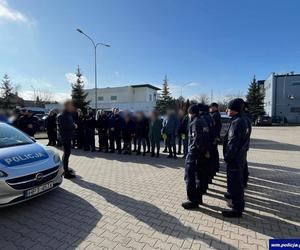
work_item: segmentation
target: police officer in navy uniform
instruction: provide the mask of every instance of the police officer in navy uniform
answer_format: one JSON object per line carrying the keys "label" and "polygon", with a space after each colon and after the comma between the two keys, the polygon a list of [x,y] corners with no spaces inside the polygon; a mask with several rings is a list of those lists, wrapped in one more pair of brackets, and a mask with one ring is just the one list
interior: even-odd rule
{"label": "police officer in navy uniform", "polygon": [[214,174],[216,174],[219,170],[220,166],[219,159],[218,144],[220,141],[220,135],[222,127],[221,116],[219,111],[219,107],[217,103],[211,103],[209,109],[210,107],[210,114],[211,116],[214,121],[215,128],[214,129],[214,136],[212,152],[212,160],[214,164],[215,169],[214,170]]}
{"label": "police officer in navy uniform", "polygon": [[207,138],[208,151],[206,159],[203,162],[204,167],[203,168],[204,181],[203,184],[203,192],[206,193],[208,188],[208,183],[212,183],[212,179],[214,175],[214,165],[212,159],[213,149],[214,129],[214,121],[209,114],[209,109],[208,105],[203,104],[199,103],[201,104],[198,104],[199,112],[199,116],[206,121],[209,130],[208,133],[208,140]]}
{"label": "police officer in navy uniform", "polygon": [[224,211],[222,212],[223,216],[228,217],[241,217],[244,210],[245,205],[244,196],[244,188],[243,177],[245,158],[246,151],[249,144],[250,136],[250,129],[247,122],[244,118],[242,112],[243,112],[244,104],[240,99],[236,98],[229,102],[227,112],[231,119],[231,122],[228,130],[224,138],[223,152],[227,170],[227,186],[229,195],[232,201],[232,210]]}
{"label": "police officer in navy uniform", "polygon": [[[250,115],[248,104],[249,103],[245,102],[241,99],[243,101],[244,105],[243,111],[242,113],[242,117],[246,120],[249,130],[249,137],[251,136],[252,128],[252,124],[251,120]],[[248,183],[249,175],[248,163],[247,158],[247,154],[249,150],[250,146],[250,139],[249,139],[247,147],[247,150],[245,156],[244,171],[243,178],[244,188],[246,188]]]}
{"label": "police officer in navy uniform", "polygon": [[202,200],[203,192],[201,183],[202,179],[201,172],[201,168],[203,167],[200,163],[205,159],[208,149],[207,143],[209,134],[209,129],[207,124],[205,120],[199,117],[199,109],[197,105],[191,105],[188,110],[190,121],[188,131],[189,129],[189,141],[188,152],[185,163],[185,178],[187,194],[188,201],[181,204],[184,209],[189,209],[198,208],[202,204]]}

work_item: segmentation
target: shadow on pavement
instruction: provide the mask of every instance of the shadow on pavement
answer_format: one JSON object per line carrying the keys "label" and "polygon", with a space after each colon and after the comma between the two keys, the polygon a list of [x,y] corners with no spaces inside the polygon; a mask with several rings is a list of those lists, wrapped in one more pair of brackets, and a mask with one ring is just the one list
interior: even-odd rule
{"label": "shadow on pavement", "polygon": [[34,246],[40,249],[46,249],[50,248],[55,249],[61,247],[62,249],[71,248],[75,249],[90,233],[96,226],[102,216],[96,208],[82,198],[61,188],[59,188],[49,193],[26,202],[10,207],[1,209],[0,226],[0,246],[6,246],[6,249],[29,249]]}
{"label": "shadow on pavement", "polygon": [[250,147],[256,149],[275,150],[296,151],[300,151],[300,146],[286,143],[283,143],[271,140],[261,139],[253,138],[252,140],[251,138],[251,143]]}
{"label": "shadow on pavement", "polygon": [[[186,226],[175,217],[163,211],[159,208],[150,203],[143,201],[137,200],[133,198],[118,193],[110,189],[104,187],[84,180],[79,178],[77,178],[72,181],[80,186],[91,190],[95,192],[99,195],[106,199],[106,201],[122,210],[127,213],[133,216],[138,220],[146,224],[155,230],[163,234],[169,235],[181,239],[195,239],[200,240],[205,243],[209,245],[213,242],[216,242],[224,246],[222,249],[238,249],[233,246],[222,241],[207,234],[196,231],[190,227]],[[164,226],[164,222],[169,225],[169,227]],[[176,228],[174,231],[168,227]]]}

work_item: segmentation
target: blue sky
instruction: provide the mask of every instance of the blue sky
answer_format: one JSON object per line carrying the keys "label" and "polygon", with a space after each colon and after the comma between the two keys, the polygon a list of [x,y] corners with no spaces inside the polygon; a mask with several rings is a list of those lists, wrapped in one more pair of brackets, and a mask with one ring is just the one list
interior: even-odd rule
{"label": "blue sky", "polygon": [[184,88],[183,95],[189,97],[202,93],[210,94],[212,88],[215,98],[228,94],[245,93],[252,76],[256,74],[258,78],[264,79],[272,72],[300,71],[300,21],[299,17],[300,1],[296,0],[242,0],[96,0],[25,0],[0,0],[0,76],[7,72],[15,84],[20,86],[20,94],[31,98],[33,89],[52,91],[55,99],[62,99],[70,93],[70,83],[77,66],[80,65],[87,80],[87,88],[92,88],[94,83],[93,62],[93,51],[90,42],[75,30],[79,27],[91,36],[97,41],[112,44],[111,48],[99,48],[98,57],[98,86],[114,86],[145,83],[161,85],[164,75],[168,75],[172,92],[176,97],[180,92],[180,86],[188,82],[194,82]]}

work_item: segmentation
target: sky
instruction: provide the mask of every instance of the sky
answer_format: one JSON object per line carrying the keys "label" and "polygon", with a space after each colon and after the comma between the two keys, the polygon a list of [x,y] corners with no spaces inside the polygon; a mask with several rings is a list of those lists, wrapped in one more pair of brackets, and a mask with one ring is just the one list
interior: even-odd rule
{"label": "sky", "polygon": [[33,91],[54,93],[52,98],[60,101],[69,96],[71,91],[70,82],[74,81],[74,74],[79,64],[85,77],[86,88],[94,88],[93,48],[90,41],[75,29],[80,28],[97,42],[111,44],[110,48],[98,47],[98,87],[121,86],[146,83],[160,86],[167,74],[171,91],[174,97],[179,96],[182,88],[183,97],[190,98],[202,94],[213,95],[213,101],[226,95],[246,94],[248,86],[254,75],[259,79],[264,79],[273,72],[281,73],[300,70],[300,20],[299,15],[300,1],[295,0],[169,0],[27,0],[0,0],[0,77],[7,73],[24,98],[33,98]]}

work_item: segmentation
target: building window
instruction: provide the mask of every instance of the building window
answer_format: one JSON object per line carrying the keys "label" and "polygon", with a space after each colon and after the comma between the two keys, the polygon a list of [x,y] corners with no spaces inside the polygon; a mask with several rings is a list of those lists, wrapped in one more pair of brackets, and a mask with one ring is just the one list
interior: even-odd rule
{"label": "building window", "polygon": [[300,82],[294,82],[293,81],[292,86],[300,86]]}
{"label": "building window", "polygon": [[154,93],[153,96],[153,100],[156,101],[156,93]]}
{"label": "building window", "polygon": [[111,101],[116,101],[117,100],[117,96],[111,96]]}
{"label": "building window", "polygon": [[300,107],[291,107],[290,112],[295,113],[300,113]]}
{"label": "building window", "polygon": [[152,99],[152,94],[149,94],[149,100],[151,103]]}
{"label": "building window", "polygon": [[102,96],[98,96],[98,101],[103,101],[104,99],[104,97]]}

